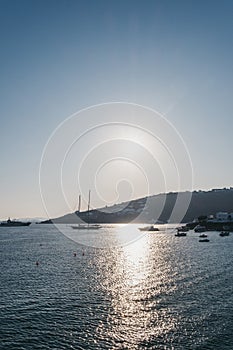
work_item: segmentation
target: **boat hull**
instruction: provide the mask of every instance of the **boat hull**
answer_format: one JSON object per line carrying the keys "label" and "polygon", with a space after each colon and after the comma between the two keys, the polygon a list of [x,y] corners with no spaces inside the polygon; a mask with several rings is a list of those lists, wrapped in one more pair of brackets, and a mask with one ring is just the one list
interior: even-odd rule
{"label": "boat hull", "polygon": [[28,226],[32,223],[30,222],[24,222],[26,223],[18,222],[13,222],[9,223],[5,222],[7,223],[0,223],[0,227],[17,227]]}
{"label": "boat hull", "polygon": [[71,225],[72,229],[79,230],[96,230],[101,228],[101,226],[99,225],[79,225],[77,226],[72,226]]}
{"label": "boat hull", "polygon": [[183,237],[187,236],[186,232],[178,232],[174,235],[177,237]]}
{"label": "boat hull", "polygon": [[145,227],[139,228],[140,231],[151,232],[157,232],[160,230],[158,228],[151,226],[147,226],[149,227]]}
{"label": "boat hull", "polygon": [[227,231],[223,232],[225,231],[222,232],[218,235],[222,237],[229,236],[229,232]]}

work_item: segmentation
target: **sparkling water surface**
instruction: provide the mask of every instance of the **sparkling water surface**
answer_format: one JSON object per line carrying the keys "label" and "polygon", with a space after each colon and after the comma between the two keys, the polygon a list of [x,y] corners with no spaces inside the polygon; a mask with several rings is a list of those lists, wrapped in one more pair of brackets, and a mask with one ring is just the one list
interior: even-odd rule
{"label": "sparkling water surface", "polygon": [[[212,349],[233,349],[233,233],[228,237],[220,237],[218,232],[209,232],[210,243],[199,243],[198,234],[192,231],[188,232],[187,237],[175,237],[173,231],[160,225],[160,232],[145,233],[141,234],[137,225],[114,225],[106,226],[99,230],[86,232],[72,229],[64,224],[63,228],[67,236],[51,225],[31,225],[30,227],[0,228],[0,242],[1,278],[0,291],[1,295],[0,308],[0,349],[14,350],[65,349]],[[66,237],[75,238],[77,243]]]}

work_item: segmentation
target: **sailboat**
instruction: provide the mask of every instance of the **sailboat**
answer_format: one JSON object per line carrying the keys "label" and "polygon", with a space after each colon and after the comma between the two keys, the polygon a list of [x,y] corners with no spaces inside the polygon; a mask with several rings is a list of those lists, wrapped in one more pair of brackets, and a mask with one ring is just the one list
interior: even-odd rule
{"label": "sailboat", "polygon": [[[74,225],[70,226],[73,228],[71,229],[80,230],[93,230],[100,229],[101,227],[101,225],[96,224],[92,224],[90,225],[89,223],[90,219],[89,221],[90,204],[90,198],[91,192],[89,189],[88,204],[88,211],[87,209],[88,215],[88,224],[84,224]],[[80,213],[81,203],[81,197],[79,194],[79,211]]]}

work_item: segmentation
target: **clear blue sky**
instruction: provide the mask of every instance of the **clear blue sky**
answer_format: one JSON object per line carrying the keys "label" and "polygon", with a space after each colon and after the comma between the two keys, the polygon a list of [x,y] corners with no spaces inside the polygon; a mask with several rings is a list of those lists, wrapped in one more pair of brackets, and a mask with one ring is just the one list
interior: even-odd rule
{"label": "clear blue sky", "polygon": [[[126,1],[106,1],[52,0],[24,1],[0,0],[0,23],[1,52],[0,59],[0,85],[1,97],[0,112],[1,120],[0,139],[1,153],[0,188],[1,194],[0,217],[45,216],[39,193],[38,178],[39,163],[44,146],[50,135],[59,124],[70,115],[83,108],[96,104],[112,101],[122,101],[135,103],[153,108],[164,114],[182,136],[189,150],[193,165],[195,189],[208,189],[214,187],[227,187],[232,185],[233,165],[231,158],[233,146],[233,120],[232,116],[233,104],[233,1]],[[93,198],[94,204],[99,205],[97,199]]]}

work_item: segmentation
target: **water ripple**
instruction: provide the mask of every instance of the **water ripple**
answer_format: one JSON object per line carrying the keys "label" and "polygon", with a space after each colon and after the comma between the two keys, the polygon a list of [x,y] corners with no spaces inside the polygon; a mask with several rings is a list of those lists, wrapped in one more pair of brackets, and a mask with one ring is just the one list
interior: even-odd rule
{"label": "water ripple", "polygon": [[[2,297],[0,303],[0,334],[1,348],[10,350],[87,349],[211,349],[233,349],[233,338],[231,332],[233,324],[233,292],[232,288],[233,234],[226,240],[221,240],[217,233],[213,233],[209,245],[199,244],[198,237],[192,232],[184,239],[176,239],[173,234],[165,231],[159,234],[147,234],[132,244],[112,249],[94,249],[81,246],[69,240],[50,226],[33,226],[28,230],[17,233],[5,230],[0,237],[1,280],[0,291]],[[117,231],[111,226],[111,236],[117,240]],[[39,267],[34,263],[39,260]]]}

